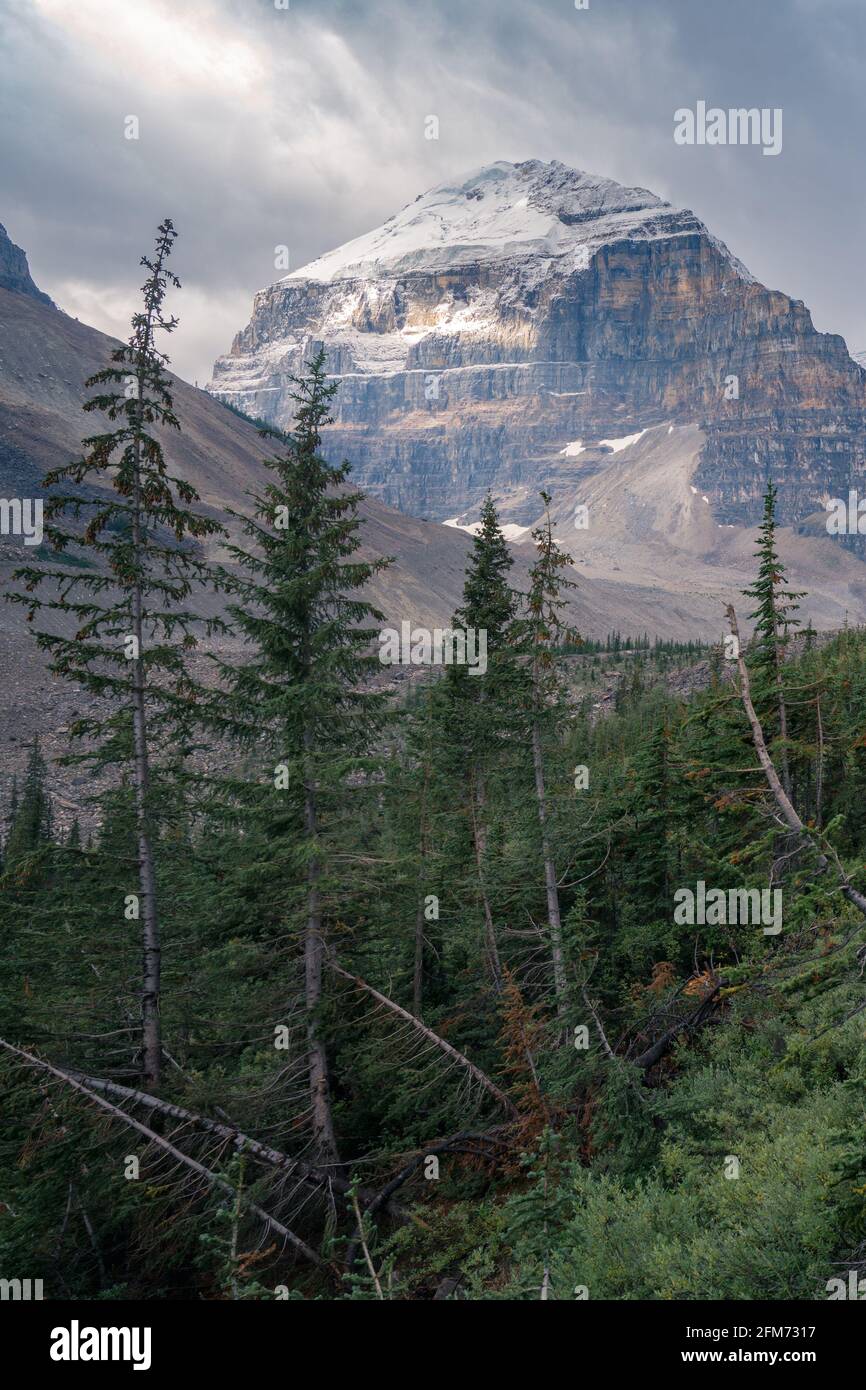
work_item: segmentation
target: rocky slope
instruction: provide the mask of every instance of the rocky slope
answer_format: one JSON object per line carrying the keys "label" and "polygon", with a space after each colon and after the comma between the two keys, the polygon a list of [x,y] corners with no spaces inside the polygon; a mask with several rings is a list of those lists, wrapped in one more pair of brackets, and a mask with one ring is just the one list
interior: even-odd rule
{"label": "rocky slope", "polygon": [[31,277],[25,252],[10,239],[4,227],[0,224],[0,288],[28,296],[44,304],[53,304],[48,295],[38,289]]}
{"label": "rocky slope", "polygon": [[[0,496],[37,496],[44,471],[80,454],[81,438],[99,429],[99,416],[82,412],[86,378],[108,363],[116,341],[31,296],[0,289]],[[396,564],[373,587],[372,598],[395,617],[431,623],[450,613],[460,591],[468,539],[464,534],[400,515],[373,498],[363,503],[365,549],[371,554],[396,556]],[[172,378],[175,404],[183,432],[166,432],[163,445],[174,469],[191,481],[214,514],[222,516],[227,506],[243,513],[248,507],[247,491],[258,488],[265,478],[261,460],[267,449],[254,426],[178,378]],[[0,538],[0,571],[10,568],[20,547],[12,536]],[[9,618],[9,607],[0,603],[0,623]]]}
{"label": "rocky slope", "polygon": [[281,279],[256,295],[251,321],[216,365],[210,389],[256,415],[284,425],[291,414],[287,377],[321,342],[340,385],[330,450],[352,458],[362,484],[395,507],[442,520],[476,507],[488,487],[502,500],[524,500],[515,520],[531,521],[537,487],[562,478],[562,451],[570,444],[623,436],[664,423],[699,426],[704,436],[695,481],[721,525],[754,523],[768,471],[778,483],[781,520],[796,523],[822,509],[826,496],[844,496],[866,467],[866,374],[837,335],[817,333],[802,302],[761,286],[691,212],[674,208],[645,189],[633,189],[553,163],[532,160],[517,165],[501,162],[429,191],[379,228]]}
{"label": "rocky slope", "polygon": [[[716,638],[722,633],[724,606],[733,599],[742,618],[751,606],[740,594],[754,579],[757,528],[719,522],[710,495],[698,485],[707,436],[697,426],[668,423],[593,445],[575,446],[558,461],[559,469],[553,473],[551,514],[555,536],[572,557],[582,587],[604,581],[639,587],[653,596],[655,606],[647,632],[654,632],[659,612],[669,621],[677,614],[685,624],[700,613],[703,634]],[[810,535],[802,528],[780,527],[777,547],[797,588],[808,591],[803,608],[817,628],[833,629],[866,617],[866,567],[859,558],[843,550],[823,530]],[[538,510],[541,501],[518,493],[502,513],[508,519],[531,504]],[[518,554],[525,549],[530,533],[514,524],[507,527]]]}
{"label": "rocky slope", "polygon": [[[0,498],[42,496],[41,479],[48,469],[79,455],[82,436],[99,431],[100,417],[82,413],[87,377],[108,364],[117,342],[56,309],[31,281],[23,252],[7,253],[0,242],[0,262],[18,288],[0,288]],[[27,626],[21,607],[1,601],[15,567],[39,555],[14,535],[0,535],[0,811],[2,815],[12,775],[23,771],[26,744],[38,733],[49,760],[67,751],[67,727],[84,708],[85,694],[69,683],[52,678]],[[394,555],[396,563],[371,586],[370,596],[394,623],[406,619],[431,626],[446,621],[458,602],[470,539],[465,532],[405,517],[372,498],[362,504],[364,552],[369,556]],[[261,460],[266,447],[254,427],[204,393],[175,378],[172,390],[183,433],[167,432],[163,441],[173,470],[187,477],[199,491],[207,508],[222,518],[227,505],[242,513],[248,508],[247,490],[259,488],[265,478]],[[51,786],[61,824],[84,812],[89,773],[76,769],[54,768]],[[200,611],[215,607],[214,598],[200,595],[195,600]],[[200,675],[208,665],[202,656]]]}

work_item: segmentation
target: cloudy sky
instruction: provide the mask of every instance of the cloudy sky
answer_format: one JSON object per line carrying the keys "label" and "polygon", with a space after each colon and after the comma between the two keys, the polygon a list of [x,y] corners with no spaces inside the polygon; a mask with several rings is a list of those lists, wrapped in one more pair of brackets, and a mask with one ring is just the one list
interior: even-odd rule
{"label": "cloudy sky", "polygon": [[[852,350],[866,349],[866,180],[862,169],[866,122],[866,0],[591,0],[583,11],[567,0],[0,0],[0,222],[28,253],[34,278],[64,310],[123,337],[141,278],[138,261],[161,217],[171,215],[180,232],[173,263],[184,285],[170,305],[182,322],[170,345],[176,371],[201,383],[250,313],[253,292],[276,278],[274,247],[288,245],[293,268],[376,225],[432,184],[493,160],[553,159],[646,188],[697,212],[764,283],[807,301],[819,330],[842,332]],[[704,100],[711,106],[783,108],[783,149],[775,158],[752,146],[685,146],[674,143],[674,111]],[[124,138],[127,117],[138,117],[139,139]],[[430,115],[438,117],[439,139],[424,138]]]}

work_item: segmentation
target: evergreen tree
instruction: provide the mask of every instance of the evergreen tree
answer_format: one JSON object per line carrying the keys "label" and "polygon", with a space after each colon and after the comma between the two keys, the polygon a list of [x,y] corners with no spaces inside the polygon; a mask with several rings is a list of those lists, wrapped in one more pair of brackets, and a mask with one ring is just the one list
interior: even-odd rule
{"label": "evergreen tree", "polygon": [[[167,288],[180,282],[165,266],[177,233],[168,218],[159,226],[153,257],[141,258],[148,273],[128,342],[112,353],[112,365],[90,377],[86,385],[104,387],[83,408],[104,413],[112,428],[84,439],[85,456],[46,475],[45,488],[73,485],[73,492],[51,492],[46,505],[46,537],[62,560],[59,568],[24,567],[15,572],[26,589],[9,597],[26,605],[28,619],[52,611],[75,620],[77,628],[71,636],[43,629],[36,633],[39,646],[51,654],[51,670],[85,688],[95,700],[107,697],[111,711],[102,717],[96,712],[75,722],[72,735],[87,740],[88,748],[69,759],[128,768],[134,789],[137,824],[137,874],[142,932],[141,1069],[146,1086],[158,1084],[162,1066],[160,1016],[161,950],[154,857],[159,811],[150,789],[154,755],[189,729],[196,688],[186,669],[185,650],[195,645],[196,615],[185,605],[196,583],[207,582],[210,570],[193,545],[222,532],[221,524],[192,510],[199,497],[187,480],[169,474],[158,427],[178,430],[164,354],[155,347],[157,331],[172,332],[178,321],[162,313]],[[62,568],[64,553],[93,563]],[[204,625],[210,633],[222,624],[211,618]],[[51,597],[37,597],[44,587]]]}
{"label": "evergreen tree", "polygon": [[485,869],[489,835],[488,781],[493,768],[502,776],[509,737],[514,734],[514,706],[517,693],[517,668],[511,639],[516,606],[515,595],[507,580],[513,562],[499,524],[493,500],[488,493],[481,510],[480,528],[475,532],[464,583],[463,600],[453,618],[453,627],[482,634],[487,655],[487,670],[481,674],[469,671],[465,665],[450,666],[443,696],[439,735],[443,755],[463,781],[478,885],[484,919],[487,963],[495,989],[502,989],[502,965]]}
{"label": "evergreen tree", "polygon": [[[0,1039],[0,1105],[0,1183],[12,1217],[0,1222],[0,1265],[29,1270],[72,1298],[271,1297],[278,1281],[296,1298],[379,1297],[360,1259],[332,1279],[347,1236],[360,1228],[390,1297],[429,1300],[452,1276],[476,1299],[571,1297],[578,1286],[616,1298],[777,1297],[807,1300],[855,1256],[862,1239],[862,932],[834,886],[822,891],[811,861],[788,872],[783,935],[768,939],[752,924],[674,924],[664,906],[673,885],[764,886],[774,858],[744,718],[726,680],[678,702],[657,687],[636,690],[619,715],[560,717],[550,704],[543,745],[548,847],[559,876],[567,983],[589,1040],[562,1047],[563,1023],[551,1017],[535,922],[545,919],[537,816],[526,747],[525,782],[488,776],[488,892],[502,936],[504,992],[493,1008],[475,949],[479,918],[464,817],[453,814],[461,783],[428,733],[427,694],[444,699],[449,679],[437,678],[414,695],[373,780],[358,756],[345,780],[321,756],[316,792],[321,923],[348,973],[321,1007],[341,1155],[365,1177],[309,1163],[307,1128],[288,1104],[297,1072],[310,1108],[305,1029],[296,1055],[274,1054],[269,1034],[293,955],[302,967],[309,899],[303,789],[252,788],[256,815],[194,820],[173,809],[154,848],[162,917],[190,922],[184,950],[167,950],[163,1000],[171,1093],[134,1091],[136,934],[116,914],[137,837],[133,786],[107,794],[94,846],[43,845],[0,880]],[[789,662],[788,689],[821,687],[827,839],[862,886],[866,841],[865,634],[854,629]],[[424,882],[443,899],[442,921],[428,926],[423,1025],[394,1009],[397,992],[411,990],[420,795],[426,771]],[[583,818],[556,787],[578,752],[593,770]],[[304,1246],[260,1241],[262,1209],[297,1230]],[[209,1171],[216,1181],[203,1199],[177,1174],[184,1151],[195,1159],[198,1193]],[[107,1114],[62,1078],[70,1070],[119,1109]],[[529,938],[538,969],[514,969],[515,938]],[[671,1064],[645,1067],[640,1055],[668,1037]],[[740,1185],[722,1177],[729,1154],[742,1158]],[[140,1158],[142,1182],[126,1181],[129,1155]],[[720,983],[725,1001],[694,1023]],[[345,1222],[340,1197],[354,1190],[358,1203]],[[426,1181],[430,1155],[441,1159],[440,1182]],[[707,1242],[724,1255],[707,1277]],[[538,1179],[535,1190],[520,1172],[524,1153]],[[356,975],[377,983],[378,995],[353,987]],[[230,691],[225,711],[241,722]]]}
{"label": "evergreen tree", "polygon": [[338,386],[327,382],[323,349],[309,363],[306,376],[294,379],[295,427],[283,450],[265,461],[271,477],[243,526],[254,548],[229,547],[241,573],[224,575],[233,599],[229,612],[253,652],[244,665],[222,667],[230,682],[230,730],[248,744],[267,738],[279,761],[267,772],[271,786],[253,797],[250,821],[269,857],[261,873],[283,888],[282,929],[290,932],[297,924],[285,902],[285,885],[304,881],[300,936],[309,1092],[315,1152],[322,1163],[338,1162],[327,1056],[321,1018],[335,832],[353,784],[369,770],[371,745],[383,725],[386,695],[360,688],[380,666],[370,646],[376,630],[365,625],[383,618],[358,592],[391,561],[358,558],[361,493],[344,491],[350,464],[330,465],[321,454],[321,430],[332,421],[328,406]]}
{"label": "evergreen tree", "polygon": [[520,645],[528,661],[529,687],[527,712],[532,752],[536,805],[541,834],[550,945],[557,1010],[561,1017],[565,1012],[567,988],[562,940],[562,923],[558,883],[549,828],[550,807],[545,775],[544,742],[555,720],[560,691],[555,652],[569,632],[562,620],[563,592],[576,586],[561,573],[572,563],[571,556],[560,549],[552,534],[549,493],[541,492],[546,514],[543,523],[531,533],[538,553],[529,573],[530,584],[519,632]]}
{"label": "evergreen tree", "polygon": [[800,625],[795,615],[799,607],[798,601],[805,594],[788,589],[785,570],[777,551],[775,514],[777,491],[772,481],[768,480],[764,501],[763,517],[755,554],[760,566],[755,583],[744,590],[744,594],[756,601],[756,607],[748,616],[755,620],[753,641],[750,656],[754,672],[755,697],[766,705],[768,695],[774,697],[777,725],[781,742],[780,763],[783,786],[790,797],[791,785],[787,742],[789,733],[784,683],[785,654],[790,640],[790,628]]}
{"label": "evergreen tree", "polygon": [[5,850],[5,860],[7,867],[11,867],[19,860],[51,842],[52,833],[52,820],[51,801],[46,785],[46,764],[39,745],[38,737],[34,737],[29,751],[22,789],[19,799],[17,784],[13,786],[13,793],[9,832]]}

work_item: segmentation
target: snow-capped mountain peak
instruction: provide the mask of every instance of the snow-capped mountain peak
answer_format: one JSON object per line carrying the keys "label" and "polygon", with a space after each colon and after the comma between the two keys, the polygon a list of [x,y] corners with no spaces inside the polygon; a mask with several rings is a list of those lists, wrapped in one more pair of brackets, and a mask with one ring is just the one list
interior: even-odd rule
{"label": "snow-capped mountain peak", "polygon": [[529,160],[518,164],[499,161],[433,187],[374,230],[347,243],[286,276],[285,281],[310,280],[321,282],[359,278],[370,279],[451,268],[472,261],[536,257],[565,258],[573,269],[583,268],[601,243],[626,237],[646,240],[683,231],[705,230],[691,212],[682,212],[644,188],[626,188],[612,180],[572,169],[558,161]]}

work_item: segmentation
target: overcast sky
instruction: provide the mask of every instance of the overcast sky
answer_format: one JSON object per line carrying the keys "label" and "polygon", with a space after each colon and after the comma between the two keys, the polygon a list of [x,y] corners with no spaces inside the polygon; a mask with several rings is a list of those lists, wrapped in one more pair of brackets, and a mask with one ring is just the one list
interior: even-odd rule
{"label": "overcast sky", "polygon": [[[171,215],[180,233],[173,264],[184,285],[169,305],[182,322],[168,346],[177,372],[200,383],[250,315],[253,292],[286,272],[274,270],[274,247],[288,245],[292,269],[378,224],[434,183],[493,160],[552,159],[652,190],[699,215],[764,283],[807,301],[819,330],[842,332],[852,350],[866,349],[866,177],[866,0],[591,0],[583,11],[571,0],[287,0],[156,0],[0,0],[0,221],[28,254],[34,279],[65,311],[124,338],[142,276],[137,263],[161,217]],[[783,108],[783,148],[775,158],[752,146],[685,146],[674,143],[674,111],[703,100],[711,106]],[[439,140],[425,139],[425,118],[439,119]],[[125,119],[139,120],[140,139],[124,138]]]}

